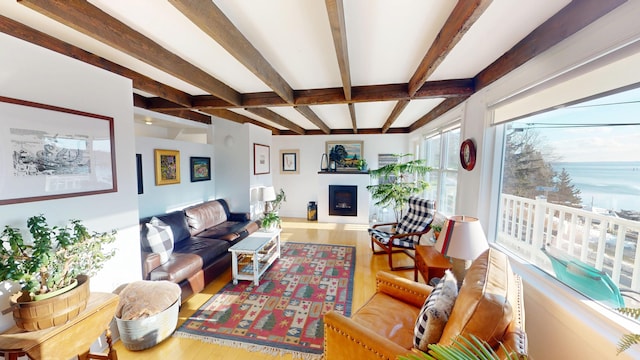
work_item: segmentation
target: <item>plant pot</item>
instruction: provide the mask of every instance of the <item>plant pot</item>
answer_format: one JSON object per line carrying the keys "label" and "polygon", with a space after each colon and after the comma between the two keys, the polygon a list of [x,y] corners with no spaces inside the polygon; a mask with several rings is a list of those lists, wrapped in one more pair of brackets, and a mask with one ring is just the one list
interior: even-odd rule
{"label": "plant pot", "polygon": [[37,294],[33,296],[33,301],[39,301],[48,299],[57,296],[70,290],[74,288],[78,285],[78,280],[74,279],[72,283],[64,287],[57,290],[42,294]]}
{"label": "plant pot", "polygon": [[58,295],[44,300],[36,301],[21,301],[16,297],[11,299],[11,303],[13,310],[13,317],[18,327],[27,331],[33,331],[40,330],[63,324],[74,318],[85,309],[90,295],[89,282],[89,277],[85,275],[81,275],[77,277],[77,286]]}

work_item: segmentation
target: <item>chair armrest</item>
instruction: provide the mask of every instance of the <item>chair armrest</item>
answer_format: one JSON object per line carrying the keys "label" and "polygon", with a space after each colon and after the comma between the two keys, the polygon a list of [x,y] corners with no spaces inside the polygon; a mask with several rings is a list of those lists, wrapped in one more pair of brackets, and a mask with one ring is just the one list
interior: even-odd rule
{"label": "chair armrest", "polygon": [[142,276],[143,280],[148,280],[150,272],[161,265],[160,255],[156,253],[142,252]]}
{"label": "chair armrest", "polygon": [[232,221],[241,222],[246,222],[250,220],[250,214],[248,213],[238,213],[230,212],[229,215],[228,220]]}
{"label": "chair armrest", "polygon": [[392,222],[390,223],[381,223],[373,225],[372,228],[375,228],[383,226],[390,226],[397,225],[397,222]]}
{"label": "chair armrest", "polygon": [[432,291],[433,287],[407,279],[382,271],[376,274],[376,291],[381,292],[407,303],[409,303],[419,308],[421,308],[429,295]]}
{"label": "chair armrest", "polygon": [[411,351],[400,346],[386,338],[340,314],[334,311],[330,311],[324,315],[324,359],[397,359],[398,355],[402,355],[409,354]]}

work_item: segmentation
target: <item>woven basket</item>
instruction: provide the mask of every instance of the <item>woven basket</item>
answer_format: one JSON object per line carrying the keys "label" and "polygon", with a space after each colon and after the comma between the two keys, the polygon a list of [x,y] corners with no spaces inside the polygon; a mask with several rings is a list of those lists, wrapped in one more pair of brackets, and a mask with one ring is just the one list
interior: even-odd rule
{"label": "woven basket", "polygon": [[180,297],[169,307],[161,312],[147,318],[131,320],[123,320],[115,316],[116,321],[121,340],[126,348],[134,351],[143,350],[154,346],[170,336],[174,331],[177,325],[180,302]]}
{"label": "woven basket", "polygon": [[57,296],[44,300],[24,302],[12,300],[13,314],[14,319],[18,327],[27,331],[33,331],[45,329],[63,324],[74,318],[85,309],[90,295],[89,282],[89,277],[85,275],[81,275],[77,277],[78,285],[74,288]]}

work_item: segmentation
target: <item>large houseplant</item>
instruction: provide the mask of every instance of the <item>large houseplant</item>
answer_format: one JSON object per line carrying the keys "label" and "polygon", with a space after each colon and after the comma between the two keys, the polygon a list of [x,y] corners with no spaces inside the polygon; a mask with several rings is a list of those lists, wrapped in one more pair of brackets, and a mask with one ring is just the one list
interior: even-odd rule
{"label": "large houseplant", "polygon": [[397,222],[402,218],[403,212],[406,207],[410,196],[420,194],[430,186],[424,179],[424,175],[432,169],[426,165],[426,161],[420,159],[404,160],[413,156],[412,154],[400,154],[395,156],[398,158],[398,162],[385,165],[378,169],[370,170],[370,176],[379,180],[378,184],[367,186],[377,207],[392,207]]}
{"label": "large houseplant", "polygon": [[93,276],[115,253],[115,249],[106,249],[107,246],[115,241],[115,231],[98,233],[89,231],[80,220],[70,220],[69,224],[63,227],[49,226],[43,215],[31,216],[27,221],[28,230],[32,237],[31,241],[25,241],[21,230],[7,225],[0,235],[2,242],[0,249],[0,280],[11,280],[19,283],[22,291],[21,301],[40,295],[52,292],[71,285],[79,275]]}

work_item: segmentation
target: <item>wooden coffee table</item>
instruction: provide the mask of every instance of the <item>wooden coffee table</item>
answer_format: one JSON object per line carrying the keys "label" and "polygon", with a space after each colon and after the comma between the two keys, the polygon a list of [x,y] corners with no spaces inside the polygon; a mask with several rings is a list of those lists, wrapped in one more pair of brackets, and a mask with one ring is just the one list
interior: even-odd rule
{"label": "wooden coffee table", "polygon": [[437,251],[436,251],[434,246],[421,245],[417,245],[415,251],[415,258],[414,281],[418,281],[418,273],[419,271],[427,284],[429,284],[432,278],[438,277],[439,278],[443,277],[446,270],[451,268],[452,266],[449,260],[443,255]]}
{"label": "wooden coffee table", "polygon": [[232,273],[234,286],[239,280],[253,280],[254,285],[258,286],[260,276],[269,268],[272,263],[280,257],[280,237],[281,229],[270,232],[255,232],[228,249],[232,254]]}

